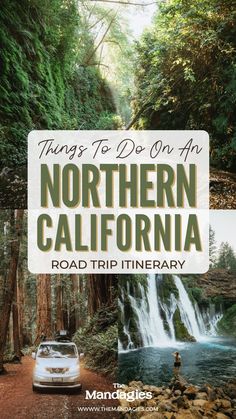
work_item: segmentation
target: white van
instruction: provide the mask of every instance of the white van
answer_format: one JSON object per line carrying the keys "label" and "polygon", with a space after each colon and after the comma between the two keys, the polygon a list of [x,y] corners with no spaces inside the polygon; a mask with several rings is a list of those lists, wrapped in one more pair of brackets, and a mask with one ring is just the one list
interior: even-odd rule
{"label": "white van", "polygon": [[44,341],[39,346],[37,352],[32,352],[32,358],[36,360],[36,362],[33,374],[33,386],[32,384],[33,391],[44,388],[54,388],[58,387],[66,389],[81,389],[81,384],[79,380],[80,376],[79,355],[76,345],[72,342]]}

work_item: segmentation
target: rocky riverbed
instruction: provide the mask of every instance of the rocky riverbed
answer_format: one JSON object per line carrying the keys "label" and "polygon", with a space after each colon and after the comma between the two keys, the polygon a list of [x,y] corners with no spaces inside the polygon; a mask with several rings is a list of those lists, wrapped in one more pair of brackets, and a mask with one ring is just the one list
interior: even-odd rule
{"label": "rocky riverbed", "polygon": [[[212,418],[221,419],[236,418],[236,380],[231,380],[224,388],[220,387],[214,387],[208,384],[200,386],[196,386],[186,382],[181,376],[173,379],[168,386],[158,387],[144,384],[140,381],[133,381],[123,388],[127,392],[135,391],[152,392],[153,397],[149,400],[136,400],[132,402],[125,400],[120,400],[121,407],[127,411],[122,415],[126,419],[132,418],[153,419],[202,419]],[[128,408],[133,408],[133,412],[129,412]]]}

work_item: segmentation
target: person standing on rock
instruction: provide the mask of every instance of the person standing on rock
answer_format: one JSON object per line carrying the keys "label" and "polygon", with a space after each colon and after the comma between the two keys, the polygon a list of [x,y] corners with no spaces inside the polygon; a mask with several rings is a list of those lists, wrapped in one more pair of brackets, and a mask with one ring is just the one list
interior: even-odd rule
{"label": "person standing on rock", "polygon": [[172,354],[174,357],[174,374],[177,378],[179,375],[179,374],[181,366],[181,357],[179,353],[179,351],[178,353],[177,351]]}

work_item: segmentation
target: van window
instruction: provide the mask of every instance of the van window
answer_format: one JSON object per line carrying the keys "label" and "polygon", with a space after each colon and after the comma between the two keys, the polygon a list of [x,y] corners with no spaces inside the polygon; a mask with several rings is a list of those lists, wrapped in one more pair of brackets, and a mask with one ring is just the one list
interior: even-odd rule
{"label": "van window", "polygon": [[41,358],[77,358],[77,354],[74,345],[60,344],[61,345],[55,344],[41,344],[39,348],[37,356]]}

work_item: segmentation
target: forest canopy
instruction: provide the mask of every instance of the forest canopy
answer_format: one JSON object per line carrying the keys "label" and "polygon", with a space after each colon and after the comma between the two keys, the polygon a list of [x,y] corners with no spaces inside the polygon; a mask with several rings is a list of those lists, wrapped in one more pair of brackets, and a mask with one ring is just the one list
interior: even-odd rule
{"label": "forest canopy", "polygon": [[211,163],[223,168],[236,169],[235,163],[236,151],[236,129],[235,125],[236,101],[236,56],[235,52],[236,32],[235,20],[236,16],[235,1],[215,0],[171,0],[167,2],[159,1],[159,9],[155,18],[153,26],[146,31],[137,46],[136,73],[136,90],[133,102],[134,117],[133,121],[135,129],[203,129],[209,132],[211,141]]}

